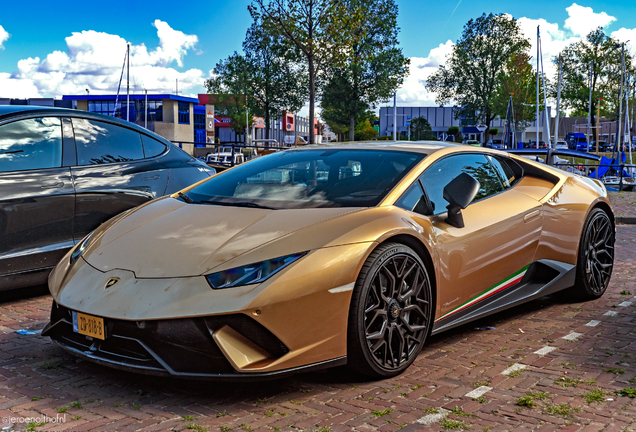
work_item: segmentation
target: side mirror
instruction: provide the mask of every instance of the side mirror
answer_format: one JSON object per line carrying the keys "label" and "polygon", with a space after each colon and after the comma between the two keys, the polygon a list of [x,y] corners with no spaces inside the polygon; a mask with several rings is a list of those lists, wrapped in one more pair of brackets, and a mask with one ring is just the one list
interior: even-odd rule
{"label": "side mirror", "polygon": [[457,228],[464,228],[464,223],[461,210],[466,208],[478,193],[480,186],[479,182],[466,173],[462,173],[445,186],[443,192],[443,198],[450,203],[447,206],[448,212],[445,222]]}

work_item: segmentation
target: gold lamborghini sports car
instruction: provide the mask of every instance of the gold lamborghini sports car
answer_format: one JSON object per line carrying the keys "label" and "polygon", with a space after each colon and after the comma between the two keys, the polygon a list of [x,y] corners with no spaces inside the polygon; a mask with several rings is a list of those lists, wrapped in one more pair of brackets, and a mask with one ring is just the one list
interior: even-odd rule
{"label": "gold lamborghini sports car", "polygon": [[604,184],[499,151],[442,143],[394,143],[310,146],[267,155],[221,173],[170,196],[161,197],[109,220],[82,240],[60,261],[48,281],[54,299],[50,322],[42,333],[75,355],[108,366],[152,374],[217,379],[256,379],[345,364],[368,377],[389,377],[401,373],[415,360],[428,336],[545,295],[569,288],[572,298],[591,299],[600,297],[608,286],[614,261],[615,222]]}

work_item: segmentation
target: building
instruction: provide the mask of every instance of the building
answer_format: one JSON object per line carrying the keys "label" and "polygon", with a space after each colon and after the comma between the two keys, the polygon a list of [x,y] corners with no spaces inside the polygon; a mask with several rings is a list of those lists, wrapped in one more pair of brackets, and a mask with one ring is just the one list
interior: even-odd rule
{"label": "building", "polygon": [[[196,143],[205,143],[205,116],[196,116],[194,107],[198,104],[198,99],[172,94],[134,94],[129,96],[130,102],[127,106],[127,95],[64,95],[61,100],[72,102],[72,108],[120,118],[144,127],[177,144],[191,154]],[[201,114],[205,114],[203,109]]]}
{"label": "building", "polygon": [[[459,127],[465,139],[475,139],[481,142],[488,141],[482,138],[482,133],[473,125],[462,125],[462,119],[455,119],[456,107],[445,107],[434,106],[430,107],[397,107],[397,135],[406,138],[409,134],[409,124],[411,120],[420,117],[426,118],[430,124],[433,132],[439,140],[445,139],[449,127],[454,126]],[[393,134],[393,107],[382,107],[379,114],[380,120],[380,136],[389,136]],[[536,121],[534,121],[523,131],[517,132],[516,142],[525,142],[536,139]],[[506,121],[497,116],[490,124],[490,128],[497,128],[499,133],[492,138],[496,139],[503,139]],[[539,130],[539,141],[547,141],[547,133],[544,114],[540,111]],[[552,112],[548,106],[548,115]],[[471,123],[464,118],[464,123]]]}
{"label": "building", "polygon": [[72,103],[69,101],[65,101],[57,99],[51,98],[40,98],[20,99],[0,98],[0,105],[25,105],[40,106],[53,107],[68,108],[72,108]]}

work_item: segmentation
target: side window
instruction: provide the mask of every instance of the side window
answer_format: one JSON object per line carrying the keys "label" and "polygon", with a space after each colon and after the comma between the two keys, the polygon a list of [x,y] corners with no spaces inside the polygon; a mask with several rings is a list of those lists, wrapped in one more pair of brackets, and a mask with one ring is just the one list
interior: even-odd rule
{"label": "side window", "polygon": [[17,171],[62,167],[62,132],[60,119],[55,117],[44,117],[20,120],[0,126],[0,172]]}
{"label": "side window", "polygon": [[166,149],[166,145],[159,141],[153,138],[151,138],[142,134],[141,136],[142,138],[144,154],[145,158],[155,157],[163,153]]}
{"label": "side window", "polygon": [[101,164],[131,161],[145,158],[139,133],[135,131],[119,126],[103,122],[93,120],[73,118],[72,120],[76,143],[77,153],[78,165],[86,165]]}
{"label": "side window", "polygon": [[523,169],[515,162],[511,160],[498,157],[488,156],[489,160],[499,175],[503,183],[505,188],[509,188],[513,186],[520,180],[523,175]]}
{"label": "side window", "polygon": [[398,207],[425,215],[429,213],[425,197],[419,181],[417,179],[411,186],[400,198],[395,204]]}
{"label": "side window", "polygon": [[468,154],[448,157],[436,162],[425,171],[420,178],[425,188],[432,206],[433,214],[445,213],[448,203],[443,197],[443,189],[450,181],[462,173],[467,173],[480,183],[480,188],[474,200],[477,201],[500,192],[504,190],[503,184],[495,170],[484,155],[476,154]]}

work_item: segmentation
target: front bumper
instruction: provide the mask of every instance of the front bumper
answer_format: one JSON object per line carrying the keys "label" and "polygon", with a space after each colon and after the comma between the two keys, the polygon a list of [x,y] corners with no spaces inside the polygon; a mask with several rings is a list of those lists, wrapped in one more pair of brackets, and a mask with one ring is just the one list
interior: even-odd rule
{"label": "front bumper", "polygon": [[272,379],[295,373],[346,364],[346,356],[321,362],[277,371],[248,373],[238,372],[225,355],[222,335],[227,333],[252,346],[256,354],[270,360],[280,358],[290,351],[280,340],[260,324],[244,314],[234,314],[192,318],[137,321],[129,321],[105,318],[106,340],[99,340],[73,332],[72,310],[53,302],[50,322],[41,333],[72,354],[90,361],[118,369],[153,375],[216,380],[247,380]]}

